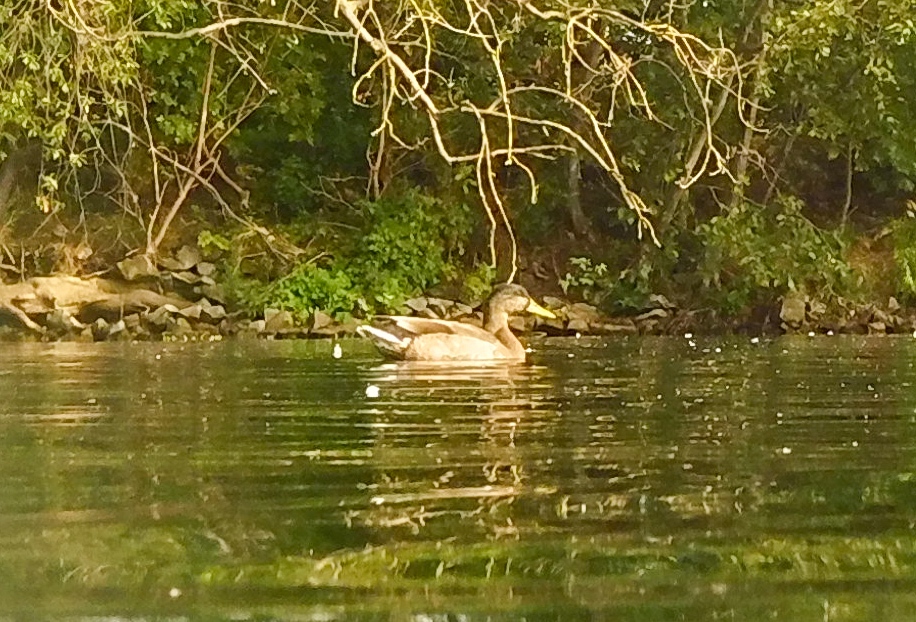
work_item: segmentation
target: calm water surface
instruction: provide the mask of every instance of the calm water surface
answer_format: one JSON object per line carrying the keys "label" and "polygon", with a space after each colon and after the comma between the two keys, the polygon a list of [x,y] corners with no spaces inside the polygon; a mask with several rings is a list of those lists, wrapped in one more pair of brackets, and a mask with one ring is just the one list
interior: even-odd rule
{"label": "calm water surface", "polygon": [[916,340],[905,338],[785,338],[753,343],[747,338],[552,340],[537,342],[531,365],[477,369],[383,364],[364,342],[343,341],[343,359],[333,359],[329,342],[241,342],[206,345],[3,345],[0,349],[0,620],[407,620],[427,622],[505,620],[742,620],[892,621],[916,619]]}

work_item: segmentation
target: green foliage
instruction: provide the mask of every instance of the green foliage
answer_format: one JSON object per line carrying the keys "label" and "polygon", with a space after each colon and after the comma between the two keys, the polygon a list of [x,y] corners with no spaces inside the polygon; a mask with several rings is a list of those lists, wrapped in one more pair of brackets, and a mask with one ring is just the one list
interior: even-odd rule
{"label": "green foliage", "polygon": [[893,236],[893,250],[894,260],[897,270],[897,291],[903,297],[911,300],[916,299],[916,214],[912,209],[908,209],[906,218],[897,219],[891,223],[891,229]]}
{"label": "green foliage", "polygon": [[603,304],[605,298],[609,295],[609,291],[613,288],[613,281],[608,274],[608,266],[604,263],[594,263],[589,257],[572,257],[569,261],[571,269],[560,281],[561,287],[565,293],[569,294],[571,290],[579,290],[585,299],[595,304]]}
{"label": "green foliage", "polygon": [[477,300],[482,301],[489,295],[497,278],[497,273],[494,267],[485,263],[480,263],[474,269],[467,271],[462,277],[464,294],[470,300]]}
{"label": "green foliage", "polygon": [[262,301],[263,305],[291,310],[303,316],[316,310],[324,310],[339,314],[351,311],[358,302],[358,297],[352,280],[345,270],[334,266],[328,267],[318,266],[313,263],[305,263],[297,266],[294,270],[268,289]]}
{"label": "green foliage", "polygon": [[788,290],[803,290],[825,297],[848,292],[851,286],[851,270],[845,259],[845,245],[838,235],[820,230],[801,213],[801,202],[793,197],[780,197],[770,209],[745,201],[730,213],[714,217],[698,229],[706,251],[699,267],[701,277],[711,299],[727,312],[738,312],[755,303],[771,300]]}
{"label": "green foliage", "polygon": [[[217,158],[223,171],[204,171],[235,212],[273,228],[287,227],[328,254],[294,268],[267,289],[236,283],[240,296],[254,309],[270,304],[306,311],[319,307],[337,312],[394,310],[405,298],[455,276],[474,212],[466,206],[477,202],[477,171],[470,162],[451,167],[440,157],[423,107],[393,106],[385,112],[396,139],[387,143],[382,180],[422,178],[426,194],[400,190],[375,203],[357,203],[365,186],[367,145],[381,115],[380,73],[359,83],[354,106],[351,65],[361,71],[376,59],[367,46],[353,58],[352,41],[264,23],[282,19],[304,26],[348,30],[330,2],[303,9],[287,2],[233,5],[185,0],[114,0],[50,5],[42,0],[24,0],[0,8],[0,161],[5,166],[30,149],[42,151],[28,170],[12,170],[16,179],[29,179],[41,210],[59,212],[91,195],[106,205],[116,202],[141,232],[172,198],[183,169],[150,154],[173,154],[185,165],[194,160],[206,91],[207,143],[200,156]],[[911,94],[916,88],[914,2],[893,0],[771,3],[703,2],[672,13],[667,7],[626,0],[615,8],[734,48],[746,72],[741,83],[759,129],[738,152],[755,154],[746,171],[729,163],[750,200],[729,214],[714,216],[710,194],[727,197],[734,189],[727,175],[708,177],[683,197],[675,214],[665,211],[695,140],[707,132],[701,106],[716,102],[718,92],[692,93],[671,47],[628,23],[599,19],[592,24],[629,63],[626,90],[582,45],[567,77],[562,46],[569,34],[557,20],[537,19],[514,3],[488,3],[494,42],[500,40],[500,72],[481,40],[458,31],[432,27],[427,92],[444,112],[437,122],[453,154],[473,154],[481,142],[478,120],[459,111],[461,101],[487,106],[498,100],[500,79],[513,86],[512,110],[519,118],[552,119],[586,135],[596,128],[577,109],[526,85],[563,85],[568,77],[578,97],[599,111],[623,177],[651,208],[665,243],[661,251],[632,240],[599,257],[572,259],[562,287],[604,307],[643,309],[650,292],[669,291],[677,269],[706,285],[710,302],[735,311],[789,289],[850,291],[843,241],[803,218],[802,208],[818,222],[837,222],[849,172],[850,214],[883,218],[916,186],[916,111]],[[498,167],[493,176],[522,244],[553,244],[564,235],[571,183],[579,183],[582,208],[596,225],[591,238],[599,244],[633,224],[634,212],[622,202],[619,189],[583,150],[579,179],[571,179],[566,159],[519,150],[519,166]],[[916,232],[911,218],[891,221],[901,291],[916,299]],[[547,125],[515,123],[513,143],[527,149],[543,143],[576,144]],[[730,101],[712,127],[715,145],[734,147],[744,133]],[[233,237],[207,218],[198,242],[202,249],[233,255]],[[470,292],[485,292],[494,277],[487,267],[478,267],[465,281]],[[624,96],[636,78],[658,123]],[[467,20],[465,7],[436,1],[435,10],[456,24]],[[394,23],[411,10],[376,3],[383,23]],[[241,20],[200,36],[174,36],[232,17]],[[547,0],[542,8],[574,9],[590,3]],[[509,128],[495,116],[486,122],[494,140]],[[793,195],[765,208],[752,203],[780,193]],[[529,171],[534,173],[541,201],[531,205]],[[421,36],[420,21],[404,23],[405,37]],[[422,53],[403,56],[414,69],[423,66]],[[328,216],[342,226],[329,234],[320,220]],[[702,241],[689,251],[670,240]],[[187,202],[213,206],[197,191]],[[344,178],[352,184],[323,185],[324,180]]]}
{"label": "green foliage", "polygon": [[[667,263],[677,255],[674,246],[642,254],[636,261],[624,267],[612,267],[605,263],[596,263],[588,257],[573,257],[569,259],[570,269],[559,282],[564,293],[579,295],[592,304],[617,312],[629,312],[643,310],[649,303],[650,296],[661,289],[659,282],[668,269]],[[616,266],[619,262],[612,262],[612,266]]]}
{"label": "green foliage", "polygon": [[231,250],[231,241],[224,236],[218,233],[214,233],[209,230],[203,230],[198,235],[197,243],[199,248],[204,251],[227,251]]}
{"label": "green foliage", "polygon": [[[0,7],[0,162],[30,144],[41,145],[42,157],[37,203],[45,212],[62,204],[60,197],[70,199],[81,194],[77,177],[79,170],[91,164],[97,176],[108,164],[100,147],[108,145],[106,131],[125,120],[128,105],[123,90],[137,78],[137,63],[129,43],[119,38],[107,42],[74,36],[55,19],[55,10],[36,0],[27,0]],[[89,23],[120,31],[131,15],[127,3],[100,2],[81,7],[81,17]]]}
{"label": "green foliage", "polygon": [[313,263],[303,264],[258,293],[248,296],[249,307],[269,306],[291,310],[303,316],[318,309],[338,315],[359,311],[369,313],[396,311],[405,300],[442,281],[454,278],[458,272],[457,261],[464,253],[464,241],[471,231],[471,209],[463,204],[446,206],[441,200],[412,191],[372,201],[361,205],[365,224],[348,239],[337,241],[341,251],[330,260],[319,265]]}
{"label": "green foliage", "polygon": [[910,1],[880,0],[863,4],[852,0],[826,3],[818,2],[787,3],[772,19],[772,42],[769,59],[771,66],[765,83],[767,91],[784,112],[795,112],[800,132],[821,140],[828,154],[844,153],[850,145],[859,152],[859,166],[863,168],[891,165],[913,179],[916,174],[916,150],[912,138],[916,122],[916,109],[912,106],[910,93],[916,85],[916,66],[910,61],[916,41],[916,27],[913,20],[914,3]]}

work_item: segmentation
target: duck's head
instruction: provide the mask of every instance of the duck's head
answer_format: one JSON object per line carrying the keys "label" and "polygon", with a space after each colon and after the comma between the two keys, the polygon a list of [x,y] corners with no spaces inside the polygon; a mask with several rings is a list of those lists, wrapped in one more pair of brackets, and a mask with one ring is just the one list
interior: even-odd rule
{"label": "duck's head", "polygon": [[486,303],[486,315],[490,318],[500,315],[509,315],[526,312],[552,319],[556,317],[552,312],[536,303],[530,296],[523,286],[515,284],[498,284],[493,290]]}

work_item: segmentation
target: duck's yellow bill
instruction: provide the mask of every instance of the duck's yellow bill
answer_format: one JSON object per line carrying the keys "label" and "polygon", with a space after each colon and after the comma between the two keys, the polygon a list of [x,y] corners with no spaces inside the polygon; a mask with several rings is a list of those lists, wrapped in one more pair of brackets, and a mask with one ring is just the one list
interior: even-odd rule
{"label": "duck's yellow bill", "polygon": [[527,312],[547,318],[554,319],[556,318],[556,315],[552,312],[536,303],[534,300],[529,300],[529,303],[526,309]]}

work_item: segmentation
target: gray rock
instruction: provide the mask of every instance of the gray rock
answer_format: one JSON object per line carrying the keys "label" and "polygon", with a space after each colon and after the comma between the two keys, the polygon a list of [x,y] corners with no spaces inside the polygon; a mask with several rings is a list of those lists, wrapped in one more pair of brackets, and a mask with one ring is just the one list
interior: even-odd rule
{"label": "gray rock", "polygon": [[183,317],[177,318],[174,326],[170,328],[169,333],[177,335],[185,335],[193,333],[194,329],[190,323],[187,319]]}
{"label": "gray rock", "polygon": [[108,322],[102,318],[99,318],[94,322],[90,326],[93,338],[96,341],[103,341],[107,339],[110,333],[110,326]]}
{"label": "gray rock", "polygon": [[121,333],[119,335],[123,341],[132,340],[145,341],[151,339],[151,333],[143,325],[138,327]]}
{"label": "gray rock", "polygon": [[44,323],[51,331],[62,334],[66,334],[78,331],[84,329],[85,325],[75,318],[68,312],[62,309],[55,309],[47,315]]}
{"label": "gray rock", "polygon": [[311,331],[318,331],[326,328],[332,325],[334,321],[332,317],[322,311],[318,310],[310,316],[310,327]]}
{"label": "gray rock", "polygon": [[875,333],[882,334],[887,332],[887,326],[884,322],[880,321],[872,321],[867,324],[869,334],[870,333]]}
{"label": "gray rock", "polygon": [[185,245],[180,248],[175,255],[174,260],[176,267],[174,268],[170,267],[169,269],[174,270],[186,271],[191,269],[201,261],[200,252],[196,246]]}
{"label": "gray rock", "polygon": [[227,299],[227,295],[225,290],[220,284],[206,284],[206,283],[196,287],[195,292],[204,296],[211,300],[221,303],[226,303]]}
{"label": "gray rock", "polygon": [[422,311],[428,307],[427,298],[421,297],[416,298],[412,298],[406,301],[405,305],[414,312],[418,313]]}
{"label": "gray rock", "polygon": [[587,324],[593,321],[600,321],[602,318],[602,314],[595,306],[585,303],[580,302],[569,306],[566,310],[566,315],[569,320],[581,321]]}
{"label": "gray rock", "polygon": [[457,318],[474,313],[474,307],[467,305],[462,302],[456,302],[454,307],[452,307],[449,317]]}
{"label": "gray rock", "polygon": [[172,277],[177,280],[184,283],[191,285],[197,284],[201,281],[201,277],[193,272],[187,271],[179,271],[177,272],[172,272]]}
{"label": "gray rock", "polygon": [[827,310],[826,304],[820,301],[810,301],[808,304],[808,315],[812,318],[819,318],[825,314]]}
{"label": "gray rock", "polygon": [[195,329],[199,334],[204,335],[209,337],[214,336],[220,335],[219,327],[214,325],[201,323],[196,325]]}
{"label": "gray rock", "polygon": [[340,334],[351,335],[355,335],[357,327],[359,326],[359,322],[352,318],[348,319],[339,325],[341,329]]}
{"label": "gray rock", "polygon": [[888,303],[887,308],[890,313],[894,313],[900,310],[901,306],[897,299],[893,296],[890,296]]}
{"label": "gray rock", "polygon": [[625,319],[620,320],[611,320],[604,322],[591,323],[590,330],[592,334],[604,335],[621,334],[634,334],[638,333],[638,328],[633,320]]}
{"label": "gray rock", "polygon": [[885,326],[893,323],[892,320],[891,315],[879,309],[874,309],[871,320],[885,325]]}
{"label": "gray rock", "polygon": [[177,309],[177,313],[185,318],[195,319],[195,320],[200,318],[202,313],[202,309],[200,305],[196,304],[192,304],[182,308]]}
{"label": "gray rock", "polygon": [[664,295],[660,294],[651,294],[648,299],[649,303],[655,307],[670,310],[676,309],[676,305],[670,302]]}
{"label": "gray rock", "polygon": [[173,318],[172,317],[172,312],[166,307],[170,307],[173,305],[165,305],[154,310],[146,315],[146,320],[148,324],[158,328],[165,329]]}
{"label": "gray rock", "polygon": [[257,339],[259,334],[256,327],[252,326],[251,322],[241,322],[233,327],[233,332],[223,334],[231,334],[235,336],[235,338],[242,340],[253,340]]}
{"label": "gray rock", "polygon": [[792,327],[797,327],[804,323],[806,316],[806,302],[804,297],[796,292],[791,292],[784,295],[782,306],[780,312],[780,318],[788,325]]}
{"label": "gray rock", "polygon": [[571,332],[586,333],[590,333],[590,323],[584,320],[580,319],[570,319],[567,324],[567,330]]}
{"label": "gray rock", "polygon": [[149,277],[158,277],[159,271],[147,255],[136,255],[117,263],[117,267],[126,280],[131,281]]}
{"label": "gray rock", "polygon": [[216,265],[210,262],[202,261],[196,265],[198,275],[206,277],[214,275],[217,269]]}
{"label": "gray rock", "polygon": [[214,323],[227,317],[227,313],[223,305],[210,305],[206,306],[202,306],[202,312],[201,319]]}
{"label": "gray rock", "polygon": [[289,311],[284,310],[272,315],[269,319],[265,319],[265,323],[264,332],[276,334],[285,331],[290,330],[295,328],[295,322],[293,316]]}
{"label": "gray rock", "polygon": [[536,317],[536,327],[551,335],[562,335],[566,334],[566,322],[562,317],[552,318],[548,318]]}
{"label": "gray rock", "polygon": [[454,301],[444,299],[440,298],[430,297],[426,299],[428,308],[432,307],[437,313],[439,317],[444,317],[450,308],[454,306]]}
{"label": "gray rock", "polygon": [[556,310],[560,309],[567,306],[567,302],[559,298],[551,296],[544,296],[542,299],[544,306],[556,312]]}
{"label": "gray rock", "polygon": [[121,319],[116,322],[110,325],[109,330],[109,336],[113,336],[126,331],[126,323],[124,319]]}
{"label": "gray rock", "polygon": [[654,309],[639,315],[634,318],[636,322],[645,322],[651,320],[657,320],[666,318],[669,316],[669,312],[664,309]]}

